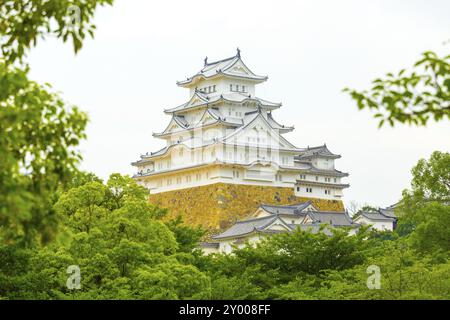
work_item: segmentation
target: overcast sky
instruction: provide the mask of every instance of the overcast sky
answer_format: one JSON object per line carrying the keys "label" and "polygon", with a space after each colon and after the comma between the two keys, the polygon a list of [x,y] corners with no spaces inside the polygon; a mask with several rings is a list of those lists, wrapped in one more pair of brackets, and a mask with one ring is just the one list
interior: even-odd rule
{"label": "overcast sky", "polygon": [[71,46],[52,39],[40,43],[29,55],[32,79],[50,83],[69,101],[89,113],[88,139],[80,146],[84,157],[82,168],[105,178],[113,171],[131,175],[134,171],[130,164],[146,151],[155,151],[164,145],[162,140],[154,139],[150,134],[164,130],[170,119],[162,110],[184,103],[189,95],[187,89],[177,87],[175,82],[190,76],[202,67],[204,57],[208,56],[210,61],[234,55],[239,46],[244,62],[256,73],[270,76],[266,83],[257,86],[257,96],[284,104],[272,114],[280,123],[295,126],[296,130],[286,136],[295,146],[304,147],[326,143],[332,152],[343,155],[336,163],[337,169],[351,173],[347,180],[352,186],[345,191],[345,202],[355,201],[385,207],[397,201],[403,189],[408,187],[411,178],[410,169],[421,158],[428,157],[433,150],[450,151],[450,126],[448,121],[437,124],[432,122],[425,128],[402,127],[377,129],[377,124],[369,111],[358,111],[353,101],[340,90],[347,86],[360,89],[368,88],[371,80],[388,72],[411,66],[425,50],[449,52],[449,45],[442,44],[450,38],[450,1],[416,1],[410,0],[368,1],[260,1],[160,1],[116,0],[114,6],[100,9],[95,18],[97,29],[95,39],[86,41],[81,52],[74,56]]}

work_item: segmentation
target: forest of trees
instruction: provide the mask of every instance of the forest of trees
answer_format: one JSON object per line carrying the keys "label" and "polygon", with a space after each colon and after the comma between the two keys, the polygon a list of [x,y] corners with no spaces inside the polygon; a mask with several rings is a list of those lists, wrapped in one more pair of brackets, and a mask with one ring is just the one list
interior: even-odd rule
{"label": "forest of trees", "polygon": [[[0,236],[0,298],[7,299],[450,299],[450,209],[449,203],[450,172],[450,153],[435,152],[429,159],[420,161],[412,170],[414,176],[410,190],[406,190],[397,212],[400,216],[398,228],[393,232],[377,232],[362,228],[356,236],[349,236],[346,230],[335,229],[332,236],[299,230],[292,233],[274,235],[256,246],[236,249],[232,255],[220,254],[205,256],[196,247],[205,232],[200,228],[193,228],[183,224],[180,219],[170,220],[164,219],[166,211],[147,202],[147,189],[137,185],[132,178],[113,173],[105,184],[93,174],[77,173],[65,188],[59,188],[53,198],[52,212],[54,224],[51,240],[42,242],[44,233],[35,233],[32,238],[15,235],[16,242],[11,242],[11,236],[2,226]],[[66,284],[70,275],[66,269],[72,265],[79,266],[81,273],[80,288],[69,289]],[[380,268],[380,289],[369,289],[370,266]]]}
{"label": "forest of trees", "polygon": [[[40,1],[8,0],[2,2],[0,8],[0,197],[0,299],[450,299],[450,153],[436,151],[427,159],[420,160],[412,170],[413,178],[410,189],[405,191],[397,211],[400,218],[396,232],[376,232],[362,228],[356,236],[348,236],[346,230],[335,230],[331,236],[300,231],[272,236],[257,246],[234,250],[234,255],[217,255],[205,256],[196,248],[205,231],[185,225],[181,219],[167,220],[165,210],[147,202],[147,191],[128,177],[113,173],[106,183],[91,173],[79,172],[78,167],[81,157],[76,148],[85,136],[87,116],[76,107],[68,104],[48,86],[29,80],[25,54],[42,38],[50,34],[64,41],[72,40],[75,52],[80,49],[86,34],[93,35],[95,27],[91,21],[98,6],[112,4],[113,0]],[[379,109],[377,117],[391,124],[397,122],[424,125],[431,117],[437,121],[449,118],[449,57],[441,58],[428,52],[418,65],[426,67],[423,74],[388,76],[388,80],[376,80],[372,93],[348,90],[360,108]],[[73,288],[67,286],[71,266],[79,266],[81,283]],[[374,266],[380,270],[380,289],[369,289],[368,283]],[[74,4],[83,12],[77,24],[71,24],[71,9]],[[391,89],[397,84],[402,90]]]}

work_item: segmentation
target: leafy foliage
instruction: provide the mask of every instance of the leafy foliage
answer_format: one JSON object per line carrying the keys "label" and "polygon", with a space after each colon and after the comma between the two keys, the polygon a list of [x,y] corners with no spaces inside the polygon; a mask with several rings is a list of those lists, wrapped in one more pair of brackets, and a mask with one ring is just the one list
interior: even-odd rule
{"label": "leafy foliage", "polygon": [[412,184],[413,193],[418,197],[432,201],[437,201],[443,203],[448,203],[450,200],[450,153],[435,151],[432,154],[429,160],[421,159],[412,170],[413,177]]}
{"label": "leafy foliage", "polygon": [[104,5],[111,5],[114,0],[35,0],[31,1],[23,0],[0,0],[0,45],[3,56],[8,63],[13,63],[17,60],[22,60],[27,50],[36,45],[38,39],[43,38],[48,35],[52,35],[64,41],[70,40],[73,44],[74,51],[77,52],[81,49],[83,41],[88,33],[92,38],[96,26],[91,21],[97,7]]}
{"label": "leafy foliage", "polygon": [[51,34],[64,41],[71,39],[76,53],[80,48],[87,32],[92,36],[95,27],[91,21],[97,6],[112,4],[112,0],[32,0],[0,0],[0,9],[0,107],[0,242],[11,243],[18,241],[29,246],[35,241],[49,242],[54,235],[57,222],[52,207],[58,189],[64,186],[77,171],[76,166],[81,157],[75,148],[85,136],[84,132],[88,117],[76,107],[67,105],[60,96],[51,92],[49,84],[41,85],[28,79],[28,67],[22,62],[27,50],[36,44],[38,39]]}
{"label": "leafy foliage", "polygon": [[[0,280],[4,280],[0,290],[0,295],[10,298],[69,299],[161,299],[210,298],[210,278],[188,262],[196,260],[188,248],[192,246],[192,241],[198,241],[199,234],[197,229],[190,230],[179,221],[161,222],[159,215],[160,209],[148,203],[146,189],[138,185],[129,177],[113,174],[105,184],[95,181],[88,181],[63,193],[54,206],[55,213],[62,221],[57,239],[47,246],[30,249],[17,246],[0,246]],[[81,291],[71,292],[65,285],[67,277],[66,270],[69,265],[78,265],[82,272]],[[177,238],[170,228],[182,230],[181,245],[177,243]]]}
{"label": "leafy foliage", "polygon": [[48,241],[52,236],[56,222],[54,213],[51,207],[54,200],[54,193],[60,184],[66,183],[76,169],[80,156],[74,147],[78,145],[81,139],[85,137],[84,132],[87,121],[86,115],[73,106],[66,107],[62,99],[56,94],[48,91],[49,87],[40,85],[27,79],[27,70],[10,67],[0,61],[0,156],[0,241],[11,241],[24,240],[29,243],[36,235],[35,231],[39,231],[42,241]]}
{"label": "leafy foliage", "polygon": [[409,72],[403,69],[396,75],[388,73],[384,79],[379,78],[374,80],[372,88],[369,90],[359,91],[347,88],[343,89],[357,102],[358,109],[364,109],[366,108],[376,110],[375,118],[379,118],[379,127],[383,126],[386,122],[392,127],[396,123],[405,123],[420,126],[424,126],[430,118],[439,121],[446,118],[450,120],[450,55],[443,57],[439,57],[433,52],[428,51],[424,53],[421,59],[415,63],[413,71]]}

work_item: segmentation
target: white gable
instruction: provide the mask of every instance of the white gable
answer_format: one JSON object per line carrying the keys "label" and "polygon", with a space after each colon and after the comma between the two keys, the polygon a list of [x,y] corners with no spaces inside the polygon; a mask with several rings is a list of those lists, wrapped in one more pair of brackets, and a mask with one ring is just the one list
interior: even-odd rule
{"label": "white gable", "polygon": [[227,72],[228,73],[233,74],[246,76],[248,75],[252,75],[252,72],[241,62],[243,61],[238,60],[234,65],[226,70]]}
{"label": "white gable", "polygon": [[214,118],[208,110],[205,110],[204,114],[203,115],[200,120],[199,119],[198,125],[204,126],[205,125],[211,124],[217,122],[217,119]]}
{"label": "white gable", "polygon": [[232,141],[238,144],[242,144],[257,145],[269,148],[290,148],[281,140],[279,135],[260,117],[253,121],[234,136]]}
{"label": "white gable", "polygon": [[282,220],[279,218],[272,222],[271,224],[264,228],[264,230],[283,231],[290,231],[290,229],[288,225]]}
{"label": "white gable", "polygon": [[181,126],[177,122],[174,118],[172,118],[169,124],[165,130],[161,133],[164,134],[173,133],[181,131],[185,129]]}
{"label": "white gable", "polygon": [[313,211],[317,211],[317,209],[311,204],[310,203],[307,207],[302,210],[302,212]]}
{"label": "white gable", "polygon": [[272,214],[268,212],[261,208],[258,208],[251,216],[251,217],[260,218],[264,217],[269,216]]}

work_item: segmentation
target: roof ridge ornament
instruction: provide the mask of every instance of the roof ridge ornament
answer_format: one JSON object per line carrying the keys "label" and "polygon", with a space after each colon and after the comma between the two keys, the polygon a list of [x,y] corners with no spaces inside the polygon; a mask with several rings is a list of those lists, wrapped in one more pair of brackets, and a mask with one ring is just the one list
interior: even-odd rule
{"label": "roof ridge ornament", "polygon": [[204,65],[206,66],[208,63],[208,56],[206,56],[204,60]]}
{"label": "roof ridge ornament", "polygon": [[241,51],[238,46],[237,49],[236,57],[240,58],[241,56]]}

